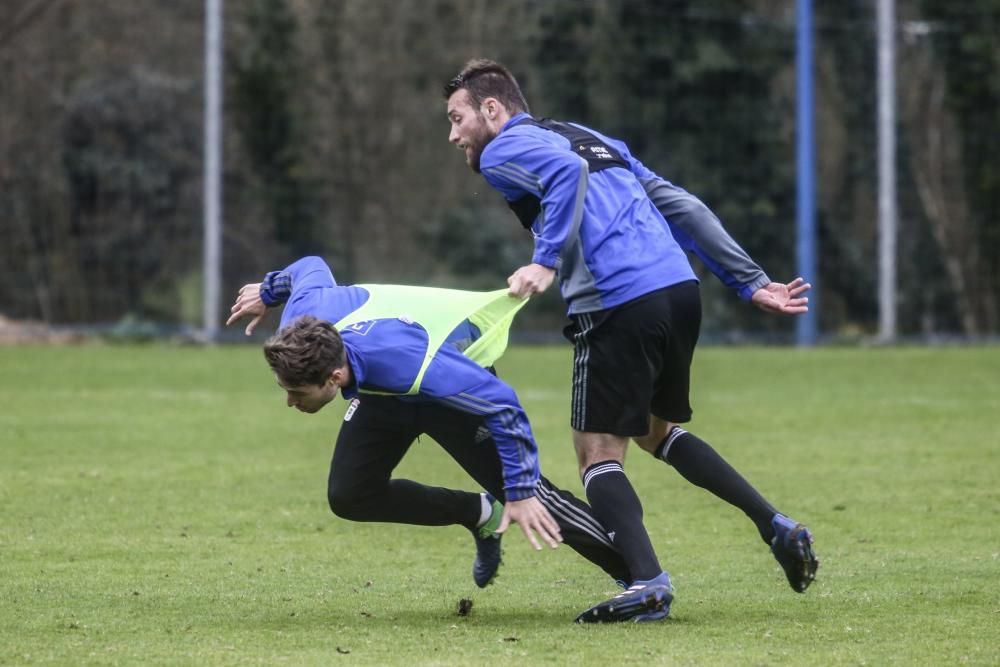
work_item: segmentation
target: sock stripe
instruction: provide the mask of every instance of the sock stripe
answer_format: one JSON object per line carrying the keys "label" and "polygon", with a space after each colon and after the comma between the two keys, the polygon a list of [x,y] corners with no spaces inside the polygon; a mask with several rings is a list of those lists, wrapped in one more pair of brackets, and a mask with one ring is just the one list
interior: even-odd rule
{"label": "sock stripe", "polygon": [[668,454],[671,447],[677,438],[688,433],[679,426],[675,426],[667,437],[661,453],[661,458],[666,462],[668,458]]}
{"label": "sock stripe", "polygon": [[587,469],[584,474],[583,481],[584,489],[586,489],[592,479],[599,475],[615,472],[624,473],[622,465],[616,461],[610,461],[596,464]]}

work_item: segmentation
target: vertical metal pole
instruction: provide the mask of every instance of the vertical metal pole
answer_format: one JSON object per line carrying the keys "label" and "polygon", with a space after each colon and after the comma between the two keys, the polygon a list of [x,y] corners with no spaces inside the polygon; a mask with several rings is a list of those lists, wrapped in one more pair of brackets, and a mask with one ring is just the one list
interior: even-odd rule
{"label": "vertical metal pole", "polygon": [[878,103],[877,122],[878,144],[878,206],[879,224],[878,228],[879,302],[879,340],[886,342],[894,340],[897,334],[896,310],[897,306],[897,282],[896,247],[897,241],[896,142],[895,69],[895,0],[877,0],[877,87]]}
{"label": "vertical metal pole", "polygon": [[206,341],[210,342],[216,339],[219,332],[221,267],[221,135],[222,81],[221,62],[222,40],[222,0],[206,0],[205,6],[204,145],[203,212],[203,261],[204,287],[203,334]]}
{"label": "vertical metal pole", "polygon": [[797,0],[797,24],[796,55],[797,79],[797,232],[796,255],[798,273],[812,284],[809,312],[796,318],[796,343],[801,346],[811,346],[817,342],[817,316],[819,304],[819,276],[816,269],[816,251],[814,124],[812,19],[812,0]]}

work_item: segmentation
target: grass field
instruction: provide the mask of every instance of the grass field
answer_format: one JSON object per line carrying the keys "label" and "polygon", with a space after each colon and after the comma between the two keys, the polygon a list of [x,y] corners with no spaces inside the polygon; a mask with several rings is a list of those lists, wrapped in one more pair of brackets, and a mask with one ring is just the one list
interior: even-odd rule
{"label": "grass field", "polygon": [[[496,584],[481,591],[471,581],[472,540],[463,528],[422,528],[350,523],[330,515],[325,498],[326,470],[344,402],[311,417],[287,409],[256,347],[217,348],[90,346],[0,348],[0,664],[360,665],[873,664],[999,664],[1000,647],[1000,348],[794,349],[704,348],[696,361],[692,430],[711,442],[778,507],[812,526],[822,564],[817,581],[805,596],[793,593],[748,520],[635,449],[626,466],[644,502],[647,528],[678,589],[671,620],[642,626],[577,626],[570,622],[585,607],[615,592],[613,583],[567,548],[535,554],[517,532],[507,536],[504,567]],[[501,374],[519,389],[541,445],[543,468],[555,483],[581,494],[567,429],[569,348],[513,348],[499,365]],[[397,474],[427,482],[472,489],[470,481],[425,438],[413,447]],[[475,601],[469,617],[455,613],[461,597]]]}

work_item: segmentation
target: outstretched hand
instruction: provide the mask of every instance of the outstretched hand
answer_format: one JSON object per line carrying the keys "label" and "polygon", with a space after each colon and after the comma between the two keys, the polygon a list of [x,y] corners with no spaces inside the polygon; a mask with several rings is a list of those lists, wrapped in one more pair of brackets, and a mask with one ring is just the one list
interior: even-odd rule
{"label": "outstretched hand", "polygon": [[811,288],[810,284],[805,282],[803,278],[799,277],[787,284],[772,282],[754,292],[751,299],[753,303],[764,311],[781,314],[800,314],[808,311],[808,297],[802,296]]}
{"label": "outstretched hand", "polygon": [[245,329],[245,335],[250,336],[259,323],[263,320],[269,310],[260,297],[260,283],[244,285],[239,291],[235,302],[231,309],[231,315],[226,322],[227,326],[245,317],[254,317]]}
{"label": "outstretched hand", "polygon": [[559,527],[548,511],[535,496],[527,499],[515,501],[508,501],[504,506],[504,511],[497,533],[504,533],[512,522],[518,523],[526,537],[537,551],[543,548],[534,535],[535,531],[553,549],[557,547],[562,538]]}

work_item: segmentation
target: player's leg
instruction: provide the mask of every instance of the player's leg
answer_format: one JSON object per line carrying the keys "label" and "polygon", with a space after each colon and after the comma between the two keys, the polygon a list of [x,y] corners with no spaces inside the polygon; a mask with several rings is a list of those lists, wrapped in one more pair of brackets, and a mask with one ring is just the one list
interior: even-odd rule
{"label": "player's leg", "polygon": [[765,543],[770,544],[774,536],[772,521],[777,512],[771,504],[710,445],[680,426],[651,415],[650,437],[635,439],[639,446],[671,466],[689,482],[706,490],[744,512],[754,524]]}
{"label": "player's leg", "polygon": [[623,469],[625,439],[602,434],[574,431],[574,440],[588,500],[621,553],[631,576],[623,582],[629,587],[622,593],[600,603],[581,613],[576,620],[581,623],[597,623],[633,620],[659,620],[667,617],[673,598],[673,590],[669,576],[660,566],[649,537],[642,522],[643,516],[642,505]]}
{"label": "player's leg", "polygon": [[396,397],[365,395],[350,405],[340,430],[329,473],[328,498],[332,511],[340,517],[355,521],[375,521],[434,526],[455,524],[474,527],[482,512],[481,495],[476,493],[424,485],[410,480],[391,478],[392,473],[419,433],[415,406]]}
{"label": "player's leg", "polygon": [[[494,442],[480,417],[458,411],[443,405],[423,404],[421,408],[422,422],[427,434],[440,444],[464,470],[494,498],[504,499],[502,465]],[[564,544],[595,564],[615,579],[630,582],[631,578],[620,554],[588,506],[568,492],[559,489],[543,477],[537,486],[537,497],[559,524]]]}
{"label": "player's leg", "polygon": [[651,611],[666,616],[672,596],[668,577],[660,565],[643,522],[643,507],[623,468],[628,437],[648,432],[648,411],[656,361],[648,358],[648,354],[656,355],[662,346],[659,341],[665,334],[654,316],[658,300],[643,297],[610,311],[574,316],[574,323],[566,332],[575,345],[571,418],[574,445],[587,498],[596,516],[606,528],[623,557],[633,578],[628,591],[589,610],[579,617],[580,621],[626,620],[647,611],[646,604],[653,605]]}
{"label": "player's leg", "polygon": [[707,490],[744,511],[756,525],[764,541],[769,543],[773,535],[771,520],[776,513],[772,506],[709,445],[675,424],[689,422],[692,413],[689,401],[690,368],[700,329],[701,311],[700,296],[697,285],[692,283],[669,289],[670,335],[665,342],[661,373],[657,379],[652,400],[649,433],[634,440],[641,448],[671,465],[688,481]]}
{"label": "player's leg", "polygon": [[657,351],[656,338],[663,336],[650,322],[646,312],[646,299],[641,298],[614,310],[577,315],[567,333],[575,346],[571,414],[574,447],[588,502],[599,520],[608,529],[635,579],[646,580],[659,576],[662,570],[643,523],[643,507],[623,468],[628,436],[647,433],[648,427],[648,410],[653,380],[645,354],[647,348]]}
{"label": "player's leg", "polygon": [[479,587],[485,587],[494,581],[502,561],[502,535],[496,532],[502,518],[503,485],[499,458],[489,432],[484,426],[481,418],[430,402],[422,402],[414,404],[419,432],[429,435],[487,492],[481,495],[481,513],[474,524],[466,524],[474,539],[476,553],[472,568],[473,579]]}
{"label": "player's leg", "polygon": [[603,434],[574,431],[574,441],[586,496],[595,514],[622,555],[634,579],[650,579],[658,575],[662,570],[643,523],[643,507],[623,468],[625,439]]}
{"label": "player's leg", "polygon": [[[707,490],[728,503],[740,509],[749,517],[783,569],[791,587],[798,592],[804,592],[815,578],[819,561],[812,548],[813,536],[807,527],[780,513],[710,445],[681,427],[654,417],[651,438],[637,441],[645,449],[674,468],[688,481]],[[660,433],[668,434],[658,439]]]}
{"label": "player's leg", "polygon": [[689,401],[690,367],[699,332],[701,313],[700,296],[694,284],[671,289],[671,333],[663,360],[663,371],[657,383],[651,407],[649,434],[634,439],[641,448],[675,468],[687,481],[708,491],[744,512],[755,525],[762,539],[770,546],[784,569],[793,588],[802,593],[814,577],[818,562],[811,550],[811,536],[806,528],[783,516],[709,444],[676,424],[690,421],[691,411]]}
{"label": "player's leg", "polygon": [[419,402],[416,409],[419,415],[418,424],[422,432],[437,442],[460,467],[494,498],[504,499],[502,466],[494,441],[481,416],[462,412],[443,404],[431,402]]}

